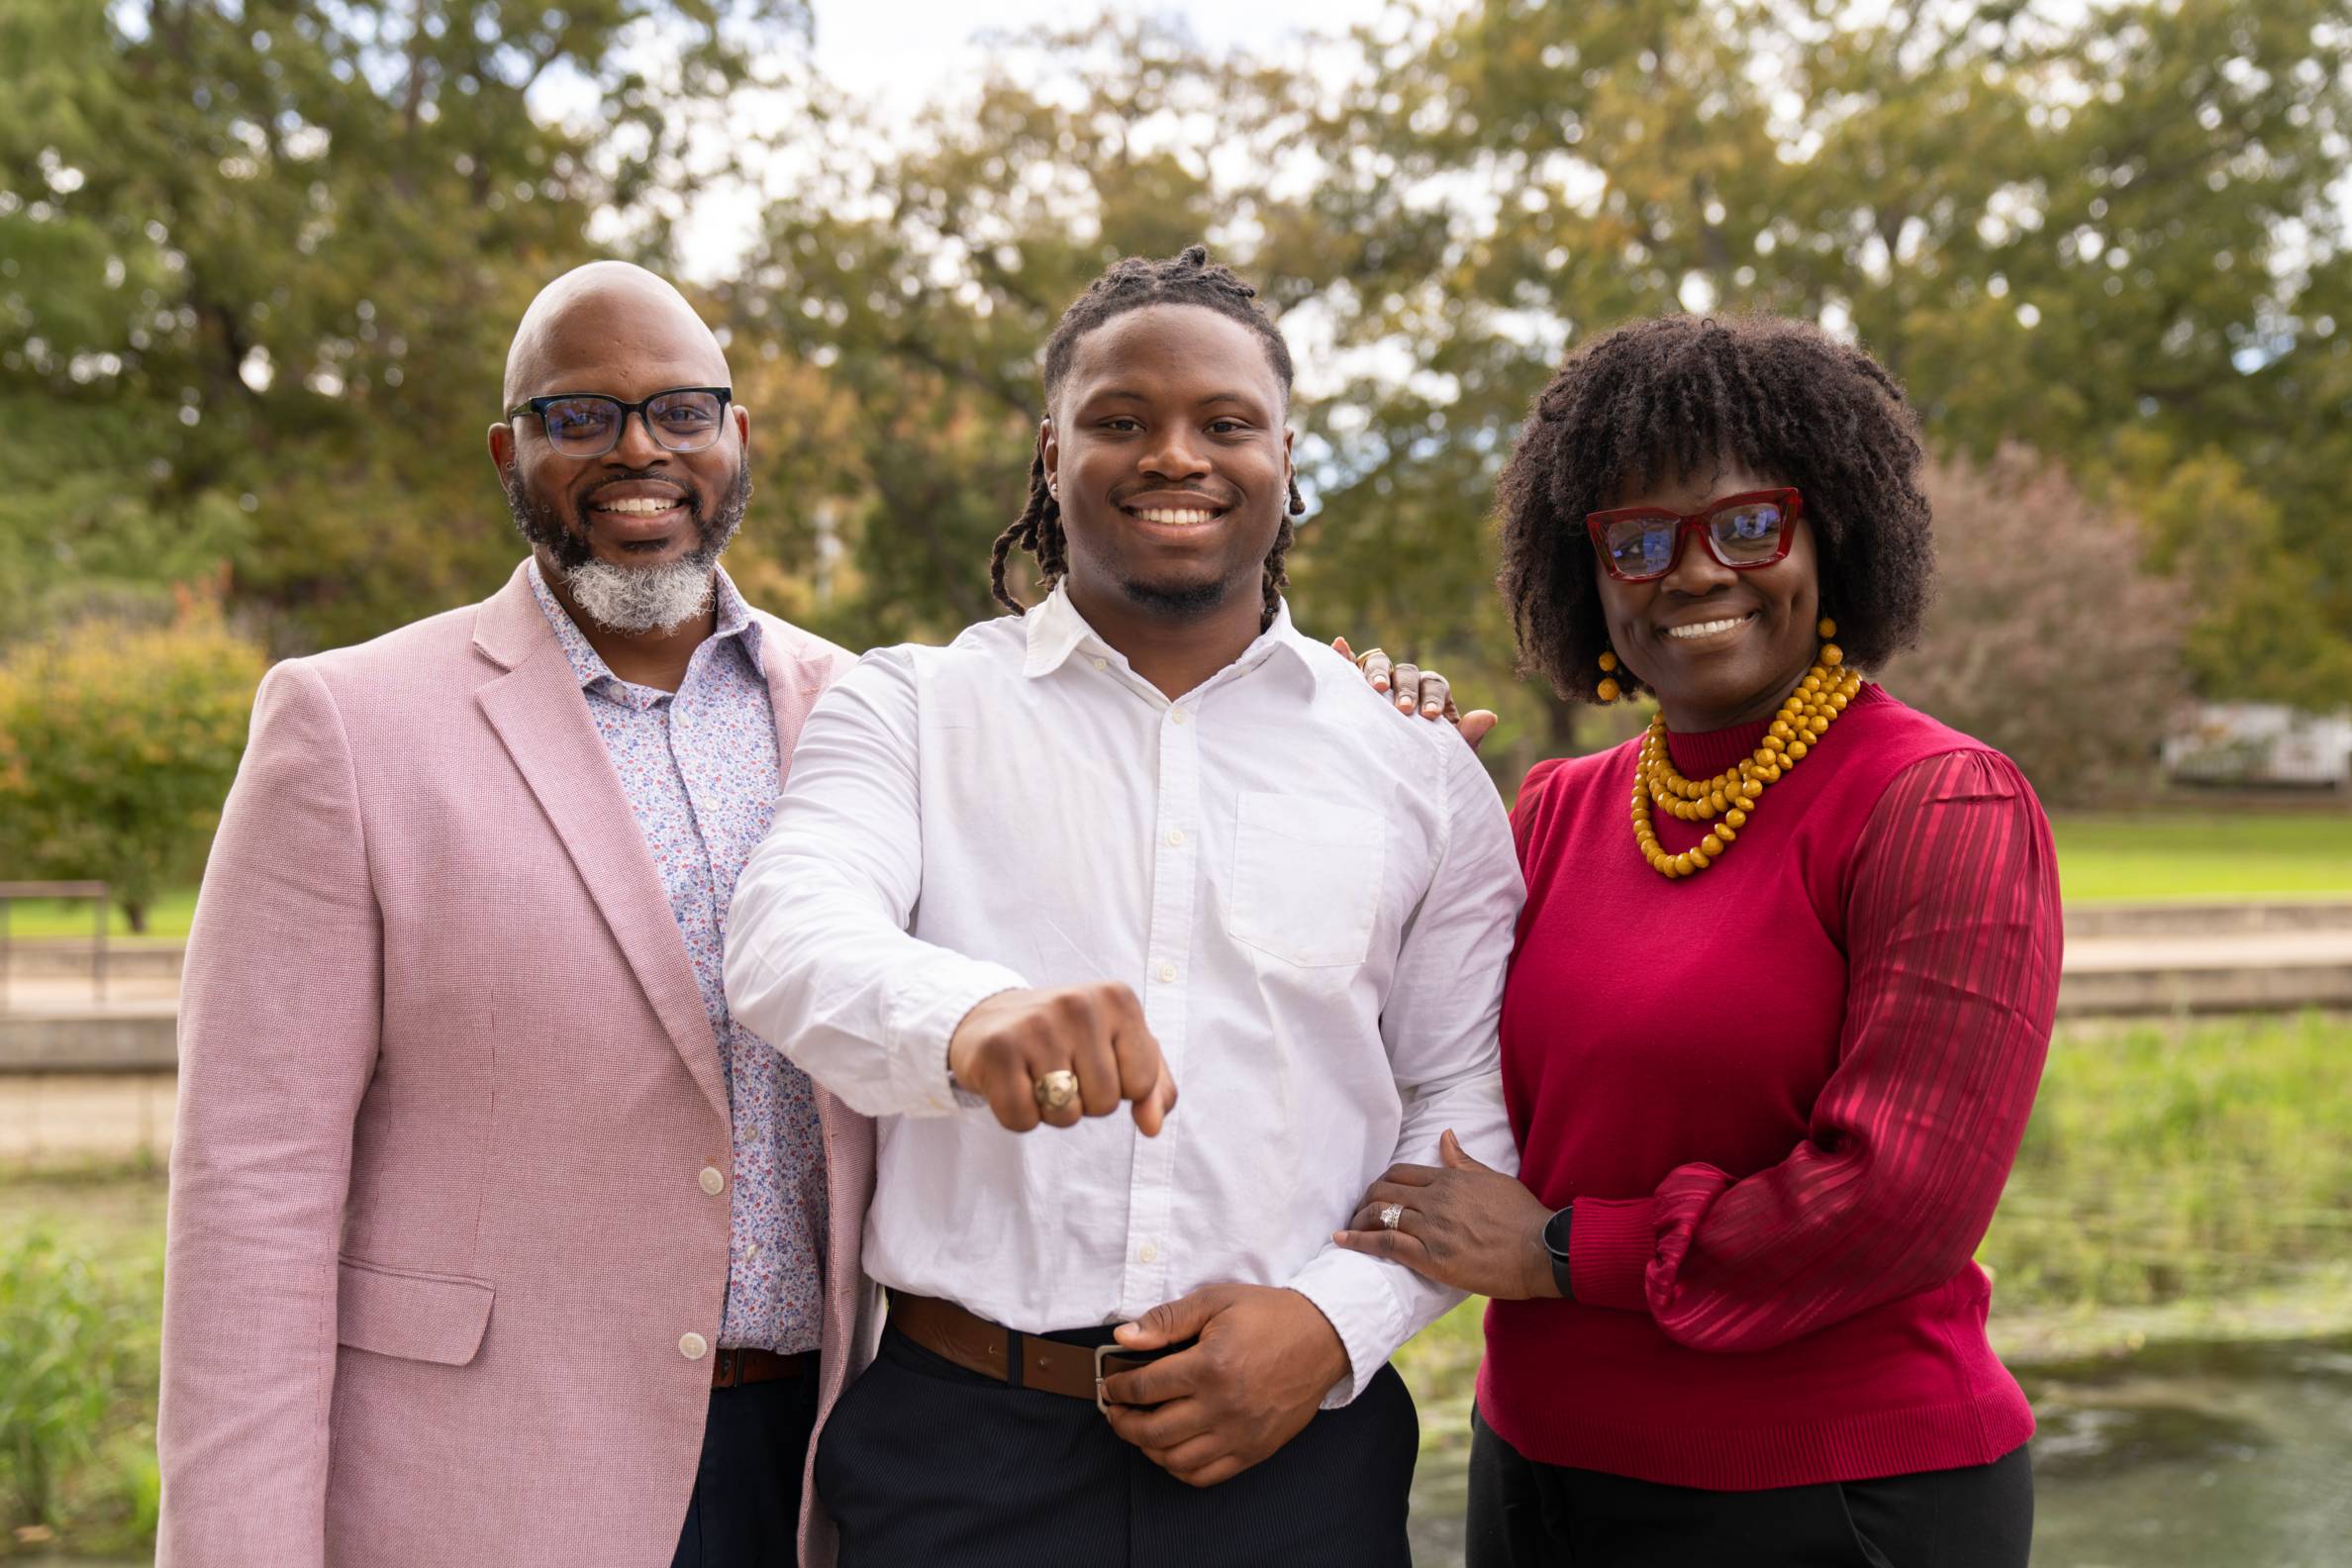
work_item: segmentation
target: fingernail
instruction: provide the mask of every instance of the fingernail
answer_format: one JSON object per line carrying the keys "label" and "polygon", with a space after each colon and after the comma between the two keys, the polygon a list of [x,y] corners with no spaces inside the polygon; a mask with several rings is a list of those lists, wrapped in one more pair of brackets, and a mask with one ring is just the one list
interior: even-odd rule
{"label": "fingernail", "polygon": [[1425,703],[1422,708],[1423,716],[1434,717],[1441,713],[1442,709],[1438,703]]}
{"label": "fingernail", "polygon": [[1372,683],[1374,690],[1384,692],[1389,689],[1390,683],[1384,675],[1383,677],[1374,677]]}

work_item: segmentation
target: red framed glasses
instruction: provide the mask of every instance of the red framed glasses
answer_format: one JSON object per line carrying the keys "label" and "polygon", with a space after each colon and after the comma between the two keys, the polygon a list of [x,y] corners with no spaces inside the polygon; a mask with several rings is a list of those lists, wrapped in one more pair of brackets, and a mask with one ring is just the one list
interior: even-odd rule
{"label": "red framed glasses", "polygon": [[1696,533],[1715,561],[1731,570],[1750,570],[1778,563],[1788,554],[1796,523],[1802,513],[1802,498],[1794,487],[1738,493],[1715,500],[1699,512],[1685,515],[1661,508],[1626,508],[1592,513],[1586,518],[1589,537],[1609,576],[1624,582],[1652,581],[1669,574],[1678,563],[1686,538]]}

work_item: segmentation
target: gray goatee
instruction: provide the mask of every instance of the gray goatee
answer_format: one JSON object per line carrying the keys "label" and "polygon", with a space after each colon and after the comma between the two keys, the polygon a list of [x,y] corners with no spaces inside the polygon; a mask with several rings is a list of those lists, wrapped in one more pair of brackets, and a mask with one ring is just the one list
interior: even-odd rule
{"label": "gray goatee", "polygon": [[608,632],[632,636],[675,631],[708,611],[715,597],[717,564],[744,518],[750,488],[747,464],[738,463],[734,480],[716,511],[706,515],[693,495],[686,502],[698,539],[697,548],[673,561],[638,567],[596,558],[583,537],[567,527],[557,509],[527,496],[516,473],[508,475],[506,490],[514,520],[525,539],[553,557],[557,576],[581,614]]}

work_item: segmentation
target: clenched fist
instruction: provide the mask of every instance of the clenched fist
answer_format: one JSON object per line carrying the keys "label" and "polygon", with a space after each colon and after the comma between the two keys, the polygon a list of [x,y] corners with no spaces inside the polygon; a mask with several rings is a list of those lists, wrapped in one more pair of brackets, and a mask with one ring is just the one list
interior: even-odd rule
{"label": "clenched fist", "polygon": [[[948,1046],[948,1068],[956,1083],[987,1100],[1001,1126],[1020,1133],[1043,1122],[1056,1127],[1074,1127],[1082,1117],[1106,1116],[1129,1101],[1137,1127],[1145,1136],[1156,1135],[1176,1101],[1176,1087],[1134,993],[1125,984],[1104,982],[1056,988],[1012,990],[983,1000],[958,1024]],[[1077,1100],[1053,1111],[1040,1106],[1036,1085],[1049,1074],[1066,1070],[1077,1075]]]}

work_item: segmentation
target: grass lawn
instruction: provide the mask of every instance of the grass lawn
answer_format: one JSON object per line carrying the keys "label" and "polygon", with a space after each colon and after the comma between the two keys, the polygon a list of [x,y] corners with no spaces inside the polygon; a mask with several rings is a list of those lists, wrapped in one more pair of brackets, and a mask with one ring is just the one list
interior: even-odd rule
{"label": "grass lawn", "polygon": [[[11,936],[51,936],[88,937],[94,927],[95,915],[89,900],[11,900],[7,913],[7,930]],[[190,886],[166,891],[147,909],[148,936],[184,938],[188,932],[196,901],[196,887]],[[130,935],[130,927],[120,907],[109,911],[109,929],[113,935]]]}
{"label": "grass lawn", "polygon": [[2148,901],[2352,894],[2352,811],[2266,814],[2061,814],[2053,819],[2063,893],[2067,901]]}

